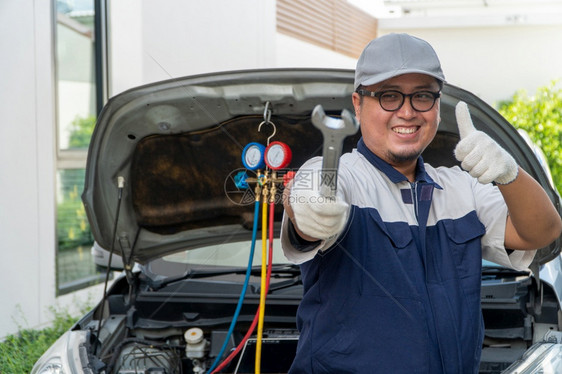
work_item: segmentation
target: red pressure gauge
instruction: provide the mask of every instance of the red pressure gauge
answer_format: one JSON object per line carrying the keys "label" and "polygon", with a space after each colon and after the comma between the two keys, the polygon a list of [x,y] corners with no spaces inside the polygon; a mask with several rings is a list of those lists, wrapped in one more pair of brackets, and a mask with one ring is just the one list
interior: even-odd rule
{"label": "red pressure gauge", "polygon": [[266,147],[264,157],[265,162],[268,167],[273,170],[277,170],[282,169],[287,167],[291,161],[292,157],[292,153],[288,145],[282,142],[276,141],[271,143]]}

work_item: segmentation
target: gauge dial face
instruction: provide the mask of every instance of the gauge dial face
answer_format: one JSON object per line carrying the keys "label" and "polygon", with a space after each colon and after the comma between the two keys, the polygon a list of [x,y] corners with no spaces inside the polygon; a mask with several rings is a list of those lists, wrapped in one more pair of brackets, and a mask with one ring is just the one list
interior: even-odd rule
{"label": "gauge dial face", "polygon": [[265,167],[264,158],[264,154],[265,146],[259,143],[249,143],[243,150],[242,158],[242,162],[245,168],[251,170],[255,170],[260,169]]}
{"label": "gauge dial face", "polygon": [[274,170],[278,170],[287,167],[291,160],[292,156],[291,150],[285,143],[279,142],[273,142],[266,148],[265,153],[265,162],[267,166]]}

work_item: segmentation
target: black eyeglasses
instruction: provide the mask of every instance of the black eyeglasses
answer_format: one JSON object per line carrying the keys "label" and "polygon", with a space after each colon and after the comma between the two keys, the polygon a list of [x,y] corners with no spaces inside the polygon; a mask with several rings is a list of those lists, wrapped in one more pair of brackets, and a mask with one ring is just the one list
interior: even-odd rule
{"label": "black eyeglasses", "polygon": [[432,109],[436,101],[440,96],[440,92],[422,91],[416,92],[409,94],[405,94],[399,91],[391,90],[376,92],[370,91],[363,89],[358,89],[357,93],[363,96],[377,97],[381,106],[386,111],[396,111],[400,109],[404,103],[406,97],[410,97],[410,103],[413,109],[419,112],[426,112]]}

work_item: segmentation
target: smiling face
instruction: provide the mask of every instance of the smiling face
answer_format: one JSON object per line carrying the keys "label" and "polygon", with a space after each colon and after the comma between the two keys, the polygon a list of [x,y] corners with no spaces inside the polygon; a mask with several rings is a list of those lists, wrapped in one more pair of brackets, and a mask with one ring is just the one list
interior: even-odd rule
{"label": "smiling face", "polygon": [[[440,119],[440,103],[438,98],[432,109],[426,112],[419,112],[413,109],[409,98],[406,98],[401,108],[392,112],[386,111],[380,106],[378,98],[370,97],[361,97],[358,93],[354,93],[352,97],[356,116],[361,125],[362,136],[366,146],[374,153],[404,174],[409,179],[413,181],[417,159],[433,139],[436,133]],[[370,91],[376,92],[386,90],[395,90],[407,94],[422,91],[439,92],[439,85],[435,78],[422,74],[404,74],[364,88]]]}

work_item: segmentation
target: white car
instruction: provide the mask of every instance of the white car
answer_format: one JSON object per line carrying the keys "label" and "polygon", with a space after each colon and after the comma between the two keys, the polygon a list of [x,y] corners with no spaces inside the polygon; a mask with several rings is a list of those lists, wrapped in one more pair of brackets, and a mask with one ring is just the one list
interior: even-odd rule
{"label": "white car", "polygon": [[[115,281],[104,299],[53,345],[36,363],[31,373],[202,373],[220,369],[222,373],[252,373],[256,352],[261,352],[261,373],[284,373],[290,367],[299,337],[295,317],[303,290],[298,266],[287,264],[274,238],[271,276],[266,301],[262,335],[251,329],[264,287],[261,278],[261,220],[254,231],[256,181],[264,149],[255,149],[241,157],[248,144],[281,141],[290,147],[292,160],[277,172],[277,199],[283,187],[282,178],[322,151],[322,136],[311,122],[311,111],[320,103],[328,116],[339,116],[345,108],[352,112],[353,70],[305,69],[275,69],[216,73],[180,78],[135,88],[110,99],[99,116],[89,151],[83,200],[96,243],[122,260],[123,275]],[[480,373],[517,373],[562,372],[561,318],[562,266],[560,255],[561,238],[538,252],[530,272],[516,271],[488,263],[483,263],[481,297],[485,331]],[[469,92],[446,84],[441,95],[441,122],[437,136],[422,157],[433,166],[457,164],[452,152],[459,138],[453,109],[460,99],[468,104],[475,126],[497,140],[544,188],[560,212],[561,199],[552,185],[545,163],[513,126],[488,105]],[[274,206],[272,236],[277,238],[282,207],[277,200]],[[360,133],[345,140],[344,150],[354,148]],[[288,159],[288,150],[284,147],[278,166]]]}

